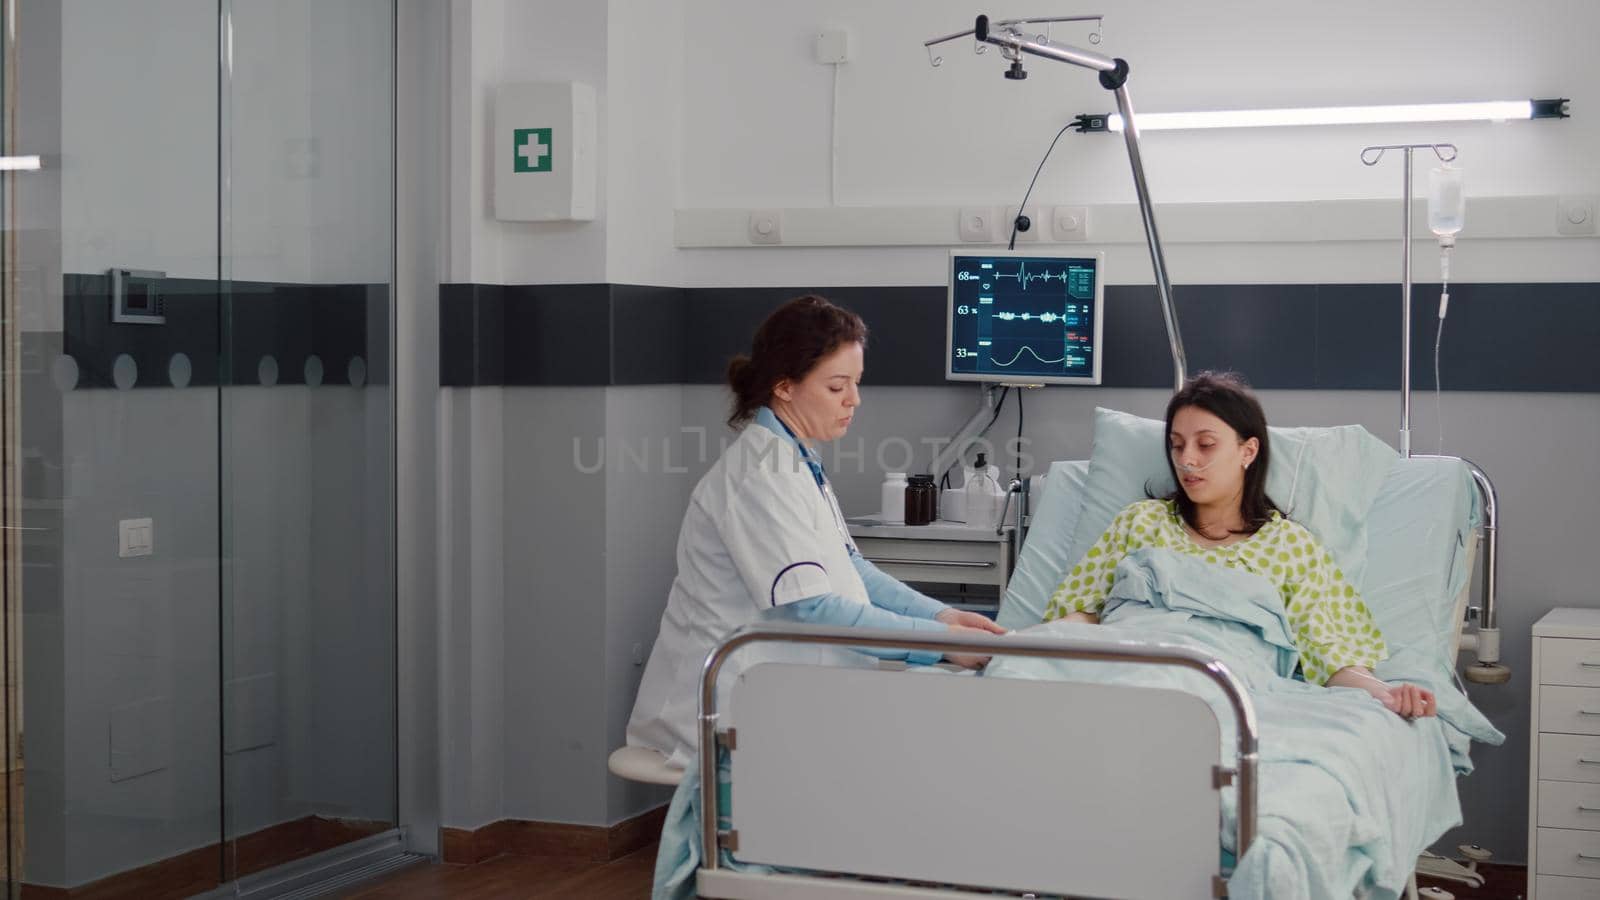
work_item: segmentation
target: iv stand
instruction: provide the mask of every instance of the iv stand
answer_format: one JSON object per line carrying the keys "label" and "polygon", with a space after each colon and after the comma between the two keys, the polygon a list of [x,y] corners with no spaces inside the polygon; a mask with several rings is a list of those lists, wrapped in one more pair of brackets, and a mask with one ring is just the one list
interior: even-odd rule
{"label": "iv stand", "polygon": [[[1020,69],[1020,54],[1026,53],[1098,71],[1100,85],[1113,92],[1124,124],[1123,132],[1172,357],[1175,389],[1181,389],[1186,380],[1187,365],[1185,352],[1173,303],[1170,283],[1144,172],[1136,119],[1126,84],[1129,68],[1125,60],[1041,39],[1025,38],[1017,27],[1031,20],[1003,20],[991,23],[989,16],[981,15],[976,18],[974,29],[936,38],[925,43],[929,46],[972,34],[979,43],[999,45],[1003,58],[1011,60],[1013,70]],[[929,469],[930,474],[939,475],[964,453],[994,408],[993,385],[984,385],[980,407],[952,441],[936,454]]]}
{"label": "iv stand", "polygon": [[1367,166],[1375,166],[1387,150],[1404,150],[1402,207],[1403,211],[1402,326],[1402,367],[1401,380],[1402,414],[1399,438],[1401,457],[1411,458],[1411,374],[1412,306],[1413,157],[1415,149],[1430,149],[1441,162],[1448,163],[1457,157],[1457,148],[1448,142],[1368,146],[1361,151],[1361,162]]}

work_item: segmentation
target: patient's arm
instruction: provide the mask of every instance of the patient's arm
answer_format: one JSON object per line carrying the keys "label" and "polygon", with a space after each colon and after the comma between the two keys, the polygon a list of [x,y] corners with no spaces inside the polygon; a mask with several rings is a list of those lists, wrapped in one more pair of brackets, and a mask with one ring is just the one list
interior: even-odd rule
{"label": "patient's arm", "polygon": [[1107,529],[1078,562],[1067,572],[1053,592],[1044,612],[1044,621],[1060,620],[1085,621],[1072,616],[1077,613],[1090,614],[1095,621],[1114,583],[1117,564],[1129,551],[1129,536],[1133,534],[1141,515],[1147,513],[1148,503],[1135,503],[1122,510]]}
{"label": "patient's arm", "polygon": [[1095,613],[1076,611],[1067,614],[1059,619],[1059,621],[1095,624],[1099,624],[1099,615]]}
{"label": "patient's arm", "polygon": [[1404,683],[1389,684],[1377,678],[1365,667],[1347,666],[1335,673],[1327,682],[1328,686],[1350,687],[1364,690],[1381,701],[1388,709],[1405,718],[1412,718],[1437,715],[1437,710],[1434,695],[1429,691],[1416,685]]}

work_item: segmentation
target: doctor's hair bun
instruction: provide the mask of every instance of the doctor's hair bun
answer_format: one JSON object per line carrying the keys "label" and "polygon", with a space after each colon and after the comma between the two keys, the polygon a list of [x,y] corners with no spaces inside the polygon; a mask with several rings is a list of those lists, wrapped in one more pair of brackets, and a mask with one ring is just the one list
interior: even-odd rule
{"label": "doctor's hair bun", "polygon": [[774,388],[780,381],[801,381],[820,360],[847,343],[866,343],[868,328],[859,316],[817,295],[806,295],[786,302],[771,313],[756,331],[749,354],[736,355],[729,363],[726,378],[734,397],[733,409],[727,423],[735,429],[752,419],[760,408],[770,402]]}
{"label": "doctor's hair bun", "polygon": [[750,357],[743,354],[738,354],[729,361],[726,375],[727,383],[736,395],[743,394],[752,375],[752,361]]}

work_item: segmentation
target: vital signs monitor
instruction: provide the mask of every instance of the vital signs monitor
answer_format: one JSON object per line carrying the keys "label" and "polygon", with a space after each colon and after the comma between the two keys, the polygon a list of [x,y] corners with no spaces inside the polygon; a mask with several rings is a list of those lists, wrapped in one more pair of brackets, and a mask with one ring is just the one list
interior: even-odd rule
{"label": "vital signs monitor", "polygon": [[1104,252],[1053,252],[952,249],[948,277],[946,380],[1020,384],[1064,384],[1099,385],[1102,377],[1101,361]]}

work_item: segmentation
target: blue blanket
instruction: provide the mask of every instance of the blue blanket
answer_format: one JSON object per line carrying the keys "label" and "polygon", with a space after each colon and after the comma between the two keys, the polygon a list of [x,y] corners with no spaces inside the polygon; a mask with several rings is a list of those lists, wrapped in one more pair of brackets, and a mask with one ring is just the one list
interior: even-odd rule
{"label": "blue blanket", "polygon": [[[1418,853],[1461,820],[1454,776],[1471,768],[1465,752],[1469,737],[1498,744],[1503,739],[1461,695],[1448,676],[1408,659],[1389,660],[1377,672],[1382,678],[1420,683],[1438,696],[1441,717],[1407,722],[1362,690],[1313,686],[1292,677],[1298,657],[1278,592],[1268,580],[1167,550],[1136,550],[1121,562],[1100,626],[1054,622],[1030,629],[1030,633],[1109,640],[1156,641],[1191,647],[1225,662],[1248,690],[1257,714],[1261,759],[1257,838],[1239,862],[1230,880],[1230,898],[1392,898],[1402,894]],[[1200,674],[1168,667],[1007,658],[991,663],[987,676],[1084,681],[1182,689],[1208,700],[1222,727],[1224,762],[1234,759],[1235,739],[1233,710],[1219,690]],[[1230,788],[1224,795],[1223,849],[1234,851],[1235,799]]]}
{"label": "blue blanket", "polygon": [[[1222,660],[1248,689],[1257,714],[1261,762],[1257,837],[1233,871],[1229,884],[1232,898],[1393,898],[1401,895],[1419,852],[1462,820],[1453,779],[1471,768],[1465,751],[1471,738],[1496,744],[1504,739],[1462,696],[1445,669],[1402,654],[1378,667],[1380,678],[1415,682],[1436,692],[1441,717],[1407,722],[1361,690],[1312,686],[1292,677],[1299,657],[1276,589],[1265,579],[1168,551],[1149,549],[1130,554],[1121,564],[1100,625],[1053,622],[1028,629],[1028,634],[1180,644]],[[1231,706],[1214,684],[1196,672],[1168,667],[998,657],[989,665],[986,677],[1082,681],[1183,689],[1208,701],[1220,721],[1225,764],[1234,759],[1235,736]],[[657,861],[655,898],[692,897],[695,868],[700,860],[698,780],[691,769],[670,806]],[[1230,788],[1224,791],[1223,860],[1231,863],[1235,833],[1235,798]],[[721,797],[728,804],[733,786],[724,784]]]}

